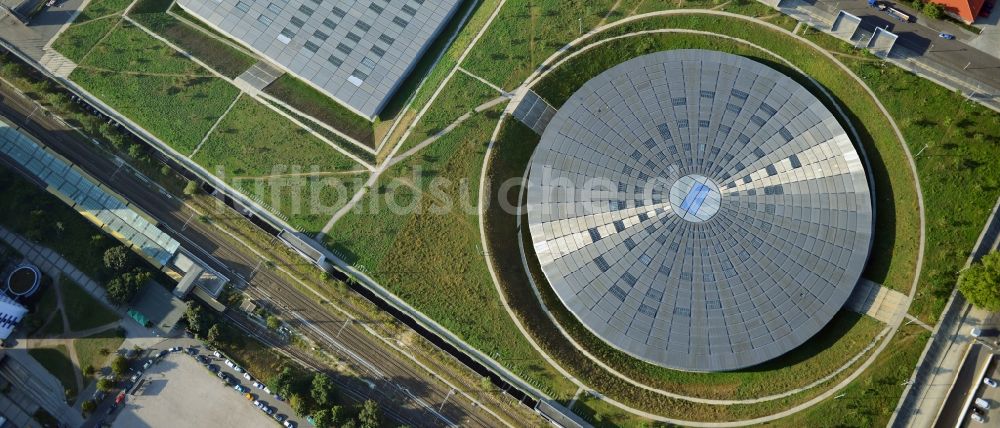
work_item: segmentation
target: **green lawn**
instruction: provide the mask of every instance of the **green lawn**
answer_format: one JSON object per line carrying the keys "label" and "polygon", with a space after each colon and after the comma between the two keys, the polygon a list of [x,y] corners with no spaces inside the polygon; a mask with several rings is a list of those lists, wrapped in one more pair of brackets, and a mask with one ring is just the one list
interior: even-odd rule
{"label": "green lawn", "polygon": [[892,340],[885,351],[877,357],[873,365],[864,372],[861,377],[837,394],[840,398],[830,398],[809,409],[778,421],[776,424],[785,426],[830,427],[836,426],[841,427],[886,426],[905,388],[904,382],[908,380],[930,335],[927,331],[916,325],[903,326]]}
{"label": "green lawn", "polygon": [[90,21],[95,19],[113,14],[121,14],[133,0],[92,0],[87,6],[78,16],[74,22],[76,24]]}
{"label": "green lawn", "polygon": [[45,324],[43,328],[36,333],[35,336],[44,338],[47,337],[62,337],[66,334],[63,323],[64,317],[62,312],[56,312],[56,313],[47,324]]}
{"label": "green lawn", "polygon": [[80,66],[93,69],[135,74],[149,74],[188,77],[210,77],[210,73],[194,62],[148,34],[129,22],[124,22],[91,50]]}
{"label": "green lawn", "polygon": [[203,62],[213,69],[221,74],[231,78],[237,77],[249,68],[256,62],[256,58],[249,55],[176,19],[172,16],[165,13],[132,13],[128,16],[175,44]]}
{"label": "green lawn", "polygon": [[[1000,114],[979,105],[967,102],[965,98],[935,84],[896,67],[872,60],[847,57],[842,60],[872,88],[898,123],[913,155],[923,150],[915,159],[922,186],[927,220],[925,259],[917,294],[909,312],[930,323],[936,322],[957,280],[957,273],[963,266],[988,217],[1000,194],[1000,154],[996,142],[1000,140]],[[809,37],[834,51],[850,51],[849,47],[834,39],[811,32]]]}
{"label": "green lawn", "polygon": [[222,79],[211,77],[209,72],[133,26],[124,24],[111,33],[105,41],[95,47],[84,63],[70,75],[72,80],[128,117],[183,154],[189,155],[237,95],[238,90]]}
{"label": "green lawn", "polygon": [[331,98],[304,82],[286,73],[265,88],[265,92],[286,103],[298,110],[317,119],[368,146],[374,148],[374,126],[372,122],[345,107]]}
{"label": "green lawn", "polygon": [[117,321],[120,317],[95,299],[78,284],[66,276],[61,276],[59,283],[60,291],[62,295],[65,313],[72,331],[81,331],[105,325]]}
{"label": "green lawn", "polygon": [[461,116],[482,104],[501,96],[498,91],[464,73],[458,72],[452,78],[442,91],[436,101],[428,110],[398,153],[402,153],[442,130],[452,123]]}
{"label": "green lawn", "polygon": [[63,345],[58,345],[54,347],[38,348],[28,349],[29,354],[43,366],[48,371],[57,378],[66,390],[68,390],[68,401],[72,402],[73,398],[78,394],[75,373],[77,369],[73,364],[70,358],[68,349]]}
{"label": "green lawn", "polygon": [[85,21],[77,21],[66,29],[52,45],[54,49],[69,59],[79,63],[92,50],[94,46],[120,22],[120,15],[116,15],[93,20]]}
{"label": "green lawn", "polygon": [[546,58],[568,42],[581,35],[580,27],[586,31],[596,26],[608,12],[615,0],[509,0],[462,65],[466,69],[507,90],[513,90]]}
{"label": "green lawn", "polygon": [[[357,266],[362,266],[385,287],[475,347],[492,356],[528,381],[556,397],[569,398],[576,388],[546,364],[520,333],[502,307],[482,256],[475,211],[480,171],[486,146],[497,119],[496,110],[475,116],[418,154],[395,166],[384,174],[377,187],[349,214],[336,224],[328,236],[327,245],[337,250]],[[453,203],[453,208],[440,209]]]}
{"label": "green lawn", "polygon": [[718,8],[718,10],[758,17],[764,17],[776,24],[790,30],[797,24],[793,19],[776,13],[773,9],[754,1],[740,0],[726,2],[711,0],[624,0],[620,2],[609,0],[586,1],[540,0],[512,0],[507,2],[493,24],[463,63],[463,67],[509,91],[520,84],[540,63],[567,43],[601,24],[606,24],[631,15],[670,9],[699,8]]}
{"label": "green lawn", "polygon": [[75,339],[73,342],[81,370],[92,365],[100,374],[100,369],[105,366],[108,361],[115,353],[124,341],[124,332],[119,328],[107,330],[84,338]]}
{"label": "green lawn", "polygon": [[136,122],[182,154],[189,155],[237,95],[238,90],[223,80],[212,77],[187,78],[140,75],[124,75],[112,72],[101,72],[78,68],[70,75],[72,80]]}
{"label": "green lawn", "polygon": [[[261,199],[275,211],[288,216],[296,227],[307,233],[317,233],[333,213],[350,199],[358,183],[367,172],[358,164],[273,111],[249,97],[242,97],[222,121],[193,159],[211,172],[237,186],[247,195]],[[298,201],[294,195],[299,191],[294,189],[302,189]],[[269,125],[262,127],[252,125],[265,123]]]}

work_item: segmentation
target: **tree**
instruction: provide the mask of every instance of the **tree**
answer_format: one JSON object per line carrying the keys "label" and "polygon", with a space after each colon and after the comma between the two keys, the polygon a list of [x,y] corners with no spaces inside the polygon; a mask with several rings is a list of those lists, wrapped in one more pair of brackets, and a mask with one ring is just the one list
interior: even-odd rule
{"label": "tree", "polygon": [[93,399],[89,399],[81,403],[81,410],[85,413],[89,413],[93,412],[96,408],[96,403]]}
{"label": "tree", "polygon": [[121,305],[126,303],[130,300],[132,296],[129,290],[127,283],[120,278],[113,279],[107,284],[106,289],[108,298],[111,303],[117,305]]}
{"label": "tree", "polygon": [[316,373],[313,377],[312,382],[311,395],[317,406],[325,407],[331,404],[335,397],[335,387],[332,379],[328,376],[322,373]]}
{"label": "tree", "polygon": [[99,391],[106,392],[112,389],[114,383],[109,379],[105,378],[101,378],[97,383],[96,387]]}
{"label": "tree", "polygon": [[183,190],[183,193],[188,196],[196,195],[199,191],[198,183],[190,179],[186,184]]}
{"label": "tree", "polygon": [[293,411],[300,415],[304,415],[309,414],[309,403],[300,394],[294,393],[288,396],[289,405]]}
{"label": "tree", "polygon": [[914,0],[912,4],[912,7],[918,11],[923,9],[925,5],[925,3],[921,0]]}
{"label": "tree", "polygon": [[124,246],[121,245],[109,248],[104,253],[103,259],[105,267],[112,271],[117,272],[123,271],[127,267],[128,257],[128,249]]}
{"label": "tree", "polygon": [[277,317],[273,315],[269,315],[266,319],[267,327],[273,330],[277,330],[281,325],[281,322]]}
{"label": "tree", "polygon": [[332,416],[330,410],[322,409],[312,413],[313,423],[317,428],[330,428],[334,427]]}
{"label": "tree", "polygon": [[271,381],[270,388],[275,392],[286,397],[290,397],[291,384],[294,382],[294,374],[290,367],[284,367],[280,373]]}
{"label": "tree", "polygon": [[125,374],[128,370],[128,362],[126,358],[121,355],[117,355],[111,364],[111,367],[113,374],[120,377]]}
{"label": "tree", "polygon": [[190,330],[199,335],[206,333],[206,323],[209,321],[205,315],[201,306],[194,302],[190,302],[185,312],[185,318]]}
{"label": "tree", "polygon": [[976,306],[991,311],[1000,311],[1000,252],[993,251],[985,256],[979,261],[961,273],[959,278],[958,287],[963,296]]}
{"label": "tree", "polygon": [[366,400],[357,418],[361,428],[378,428],[380,425],[380,411],[376,402],[372,400]]}
{"label": "tree", "polygon": [[944,11],[943,7],[939,4],[928,1],[923,7],[923,12],[929,17],[933,19],[939,19],[943,17]]}
{"label": "tree", "polygon": [[208,330],[206,339],[211,343],[218,343],[219,340],[222,339],[222,333],[219,324],[213,324]]}

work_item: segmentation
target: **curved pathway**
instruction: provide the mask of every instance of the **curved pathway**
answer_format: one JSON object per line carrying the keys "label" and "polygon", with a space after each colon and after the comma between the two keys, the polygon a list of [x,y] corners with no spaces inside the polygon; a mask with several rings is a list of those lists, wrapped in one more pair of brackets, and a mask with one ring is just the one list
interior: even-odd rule
{"label": "curved pathway", "polygon": [[[896,123],[869,87],[857,76],[830,53],[809,40],[768,22],[755,18],[730,13],[711,10],[668,10],[632,16],[595,29],[574,40],[556,52],[539,66],[518,90],[526,90],[575,53],[553,64],[566,52],[582,44],[594,35],[623,24],[656,16],[698,14],[722,16],[748,21],[792,37],[821,53],[853,78],[869,95],[889,122],[907,157],[917,194],[917,199],[920,216],[920,233],[915,275],[906,301],[907,307],[911,303],[919,280],[925,245],[925,214],[920,184],[913,158]],[[875,351],[861,366],[845,379],[820,395],[801,404],[781,412],[767,416],[743,421],[717,422],[698,422],[673,419],[635,409],[606,397],[601,397],[606,401],[630,413],[657,421],[697,426],[738,426],[771,421],[802,411],[830,397],[856,379],[873,363],[875,359],[886,347],[891,340],[883,340]],[[481,240],[488,266],[496,288],[509,315],[540,354],[563,374],[582,388],[587,388],[579,380],[569,374],[535,343],[507,302],[499,284],[494,266],[490,261],[486,243],[483,209],[483,198],[487,197],[485,190],[488,161],[481,171],[479,212]],[[739,41],[755,47],[787,62],[783,58],[744,40],[718,34],[686,30]],[[495,129],[485,156],[489,159],[503,122],[502,119]],[[888,328],[887,337],[892,338],[900,326],[896,323]],[[658,31],[652,30],[626,34],[617,38],[635,36]],[[650,389],[616,372],[612,372],[630,383]],[[704,399],[680,396],[684,400],[699,402]],[[846,368],[846,365],[830,376],[831,378]],[[783,394],[774,398],[794,394],[796,391]],[[603,43],[597,40],[594,45]],[[816,386],[811,385],[800,390]],[[838,104],[838,111],[843,114]],[[852,132],[856,132],[851,124]]]}

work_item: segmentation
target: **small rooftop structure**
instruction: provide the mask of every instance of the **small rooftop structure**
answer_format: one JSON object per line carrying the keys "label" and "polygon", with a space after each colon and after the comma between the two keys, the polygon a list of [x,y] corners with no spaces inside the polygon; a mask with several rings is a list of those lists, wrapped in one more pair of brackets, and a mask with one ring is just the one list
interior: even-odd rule
{"label": "small rooftop structure", "polygon": [[378,115],[433,41],[446,25],[460,4],[462,0],[414,0],[361,2],[302,0],[213,0],[178,0],[178,4],[187,11],[330,96],[362,116],[371,119]]}

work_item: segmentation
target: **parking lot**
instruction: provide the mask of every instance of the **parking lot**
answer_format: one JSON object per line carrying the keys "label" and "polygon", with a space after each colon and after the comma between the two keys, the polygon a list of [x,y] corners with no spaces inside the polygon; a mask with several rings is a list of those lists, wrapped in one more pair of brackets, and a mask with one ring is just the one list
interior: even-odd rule
{"label": "parking lot", "polygon": [[[123,407],[114,418],[112,427],[195,426],[281,426],[279,422],[254,406],[253,401],[233,388],[236,383],[248,389],[253,398],[265,401],[273,410],[275,415],[285,415],[292,414],[287,403],[277,400],[261,389],[252,387],[252,381],[248,380],[224,363],[225,359],[214,357],[211,351],[195,346],[192,351],[210,365],[199,362],[186,348],[176,352],[168,352],[160,359],[149,366],[124,400]],[[232,380],[226,385],[208,366],[227,374]],[[157,356],[163,350],[151,350],[150,355]],[[174,341],[166,341],[162,345],[167,348]]]}
{"label": "parking lot", "polygon": [[[990,409],[984,409],[980,406],[973,404],[969,407],[979,407],[982,412],[982,416],[983,422],[978,422],[972,419],[971,414],[971,408],[966,410],[961,426],[974,427],[986,426],[991,427],[1000,427],[1000,388],[991,387],[983,383],[981,377],[975,377],[974,398],[980,398],[988,403]],[[1000,368],[995,359],[990,359],[989,366],[985,372],[985,376],[995,380],[1000,378]]]}

